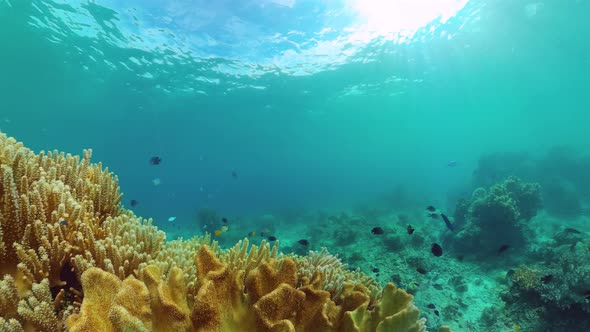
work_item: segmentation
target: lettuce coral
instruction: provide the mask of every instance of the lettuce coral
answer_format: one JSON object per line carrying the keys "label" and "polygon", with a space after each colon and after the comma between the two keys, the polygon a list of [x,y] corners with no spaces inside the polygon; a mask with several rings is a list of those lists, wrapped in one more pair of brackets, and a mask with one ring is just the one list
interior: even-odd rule
{"label": "lettuce coral", "polygon": [[122,208],[117,177],[99,164],[90,164],[91,150],[85,150],[82,158],[57,152],[35,154],[21,143],[0,133],[0,310],[0,331],[54,331],[66,329],[73,331],[388,331],[425,331],[425,320],[420,318],[412,296],[390,283],[382,288],[371,278],[358,271],[349,271],[341,261],[324,250],[304,256],[286,256],[278,253],[278,241],[272,247],[264,241],[258,246],[250,245],[247,238],[228,250],[221,250],[209,236],[165,242],[165,234],[152,225],[151,220],[145,220]]}
{"label": "lettuce coral", "polygon": [[419,311],[412,303],[413,297],[389,282],[370,308],[371,299],[362,285],[347,284],[336,301],[332,301],[330,292],[321,289],[322,275],[317,273],[312,280],[297,277],[298,266],[291,257],[265,258],[245,275],[244,270],[232,268],[227,262],[223,262],[208,246],[201,246],[196,255],[195,263],[199,272],[199,286],[196,296],[189,301],[186,290],[184,276],[177,268],[166,280],[161,278],[161,272],[157,266],[148,264],[139,280],[130,275],[123,282],[114,275],[97,268],[88,269],[81,277],[85,296],[80,312],[69,317],[67,323],[70,331],[117,331],[132,328],[139,331],[162,330],[187,331],[412,331],[424,331],[425,320],[419,318]]}

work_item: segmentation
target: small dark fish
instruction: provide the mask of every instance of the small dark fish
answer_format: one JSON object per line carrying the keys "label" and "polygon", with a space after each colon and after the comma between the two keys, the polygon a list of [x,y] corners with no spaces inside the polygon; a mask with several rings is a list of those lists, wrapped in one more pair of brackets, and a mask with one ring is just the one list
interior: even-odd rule
{"label": "small dark fish", "polygon": [[377,273],[379,273],[379,269],[378,268],[374,268],[373,267],[372,272]]}
{"label": "small dark fish", "polygon": [[412,235],[414,233],[415,229],[410,225],[407,226],[407,231],[409,235]]}
{"label": "small dark fish", "polygon": [[509,269],[507,272],[506,276],[508,277],[512,277],[516,271],[513,269]]}
{"label": "small dark fish", "polygon": [[433,287],[438,290],[443,290],[443,286],[439,284],[434,284]]}
{"label": "small dark fish", "polygon": [[586,299],[590,300],[590,290],[586,290],[584,293],[584,295],[585,299]]}
{"label": "small dark fish", "polygon": [[421,268],[417,268],[416,271],[421,274],[425,275],[427,272],[425,269],[420,267]]}
{"label": "small dark fish", "polygon": [[458,257],[457,255],[457,259],[459,262],[463,262],[464,258],[464,255],[459,255]]}
{"label": "small dark fish", "polygon": [[435,212],[431,213],[429,213],[428,216],[429,217],[433,219],[437,219],[439,218],[439,214]]}
{"label": "small dark fish", "polygon": [[552,281],[554,276],[550,274],[546,275],[542,277],[541,276],[541,281],[545,284],[546,284]]}
{"label": "small dark fish", "polygon": [[268,239],[270,242],[273,242],[277,240],[278,239],[274,236],[269,236]]}
{"label": "small dark fish", "polygon": [[232,171],[232,173],[231,173],[233,178],[236,179],[237,179],[238,176],[236,171]]}
{"label": "small dark fish", "polygon": [[63,226],[64,226],[68,224],[69,223],[65,220],[63,220],[58,223]]}
{"label": "small dark fish", "polygon": [[225,224],[229,223],[228,222],[227,218],[223,217],[225,218],[222,218],[222,222]]}
{"label": "small dark fish", "polygon": [[435,243],[432,245],[431,252],[437,257],[438,257],[442,256],[443,252],[442,248],[439,244]]}
{"label": "small dark fish", "polygon": [[137,200],[132,199],[130,202],[130,205],[133,207],[137,206],[139,203]]}
{"label": "small dark fish", "polygon": [[564,232],[574,234],[580,234],[582,233],[578,230],[573,228],[568,227],[564,229]]}
{"label": "small dark fish", "polygon": [[372,234],[376,235],[380,235],[384,234],[384,230],[380,227],[375,227],[371,230]]}
{"label": "small dark fish", "polygon": [[160,157],[156,156],[150,158],[149,163],[152,165],[159,165],[161,163],[162,159]]}
{"label": "small dark fish", "polygon": [[510,246],[506,244],[502,245],[498,250],[497,253],[500,254],[510,248]]}
{"label": "small dark fish", "polygon": [[443,219],[446,225],[449,230],[454,231],[454,227],[452,223],[450,221],[447,216],[442,213],[440,215]]}
{"label": "small dark fish", "polygon": [[436,316],[439,316],[440,315],[438,310],[435,310],[433,311]]}
{"label": "small dark fish", "polygon": [[304,246],[308,246],[309,245],[309,241],[305,239],[302,239],[298,241],[298,243]]}
{"label": "small dark fish", "polygon": [[433,304],[431,303],[426,306],[431,309],[435,309],[437,307]]}
{"label": "small dark fish", "polygon": [[427,210],[431,212],[437,211],[436,210],[436,208],[432,206],[429,206],[425,209]]}

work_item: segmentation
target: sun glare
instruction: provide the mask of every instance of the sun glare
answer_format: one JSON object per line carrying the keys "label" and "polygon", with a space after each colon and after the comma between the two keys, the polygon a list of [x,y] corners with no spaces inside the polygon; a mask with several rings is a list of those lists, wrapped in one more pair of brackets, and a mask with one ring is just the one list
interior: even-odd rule
{"label": "sun glare", "polygon": [[443,23],[455,15],[464,7],[468,0],[351,0],[353,7],[359,15],[361,22],[368,31],[382,35],[398,34],[408,37],[413,35],[417,30],[431,22],[437,20]]}

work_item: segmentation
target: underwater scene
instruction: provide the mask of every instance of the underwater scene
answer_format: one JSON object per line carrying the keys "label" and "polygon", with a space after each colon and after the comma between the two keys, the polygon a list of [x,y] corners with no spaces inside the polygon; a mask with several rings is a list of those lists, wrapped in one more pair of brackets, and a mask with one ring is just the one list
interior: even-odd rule
{"label": "underwater scene", "polygon": [[409,332],[433,331],[552,332],[590,332],[590,1],[567,0],[0,0],[0,332],[36,331]]}

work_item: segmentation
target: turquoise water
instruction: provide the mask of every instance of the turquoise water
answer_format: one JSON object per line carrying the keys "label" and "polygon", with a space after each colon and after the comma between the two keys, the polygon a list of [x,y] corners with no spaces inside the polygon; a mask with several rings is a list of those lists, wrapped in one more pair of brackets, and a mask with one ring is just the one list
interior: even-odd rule
{"label": "turquoise water", "polygon": [[[0,129],[37,151],[57,149],[74,153],[92,147],[94,160],[103,162],[119,176],[127,207],[132,198],[140,203],[132,209],[139,215],[155,218],[155,224],[178,237],[203,233],[196,221],[199,209],[210,208],[233,221],[267,214],[295,216],[296,228],[284,228],[283,235],[294,240],[310,234],[302,216],[320,210],[372,215],[369,228],[388,223],[387,215],[407,214],[436,238],[445,225],[430,226],[417,211],[431,204],[451,214],[459,197],[471,197],[474,187],[493,185],[511,174],[542,184],[546,209],[535,220],[549,230],[538,238],[550,239],[562,227],[575,227],[587,236],[590,181],[588,175],[590,87],[590,1],[453,0],[416,2],[271,0],[255,1],[54,1],[0,0]],[[480,311],[463,315],[428,318],[452,323],[461,332],[481,323]],[[483,157],[500,152],[491,172],[493,179],[481,177]],[[524,252],[521,259],[493,265],[503,272],[525,261],[542,262]],[[236,239],[259,226],[249,220],[237,225]],[[418,303],[426,305],[432,297],[416,294]],[[152,156],[162,157],[161,165],[149,165]],[[332,243],[330,239],[318,239],[311,247]],[[376,264],[369,259],[359,264],[364,270]],[[466,306],[479,309],[475,295]],[[565,192],[572,200],[553,202]],[[516,317],[504,325],[523,324]],[[174,226],[167,221],[172,215],[177,218]],[[345,251],[335,244],[331,251]],[[588,318],[571,318],[581,323]]]}

